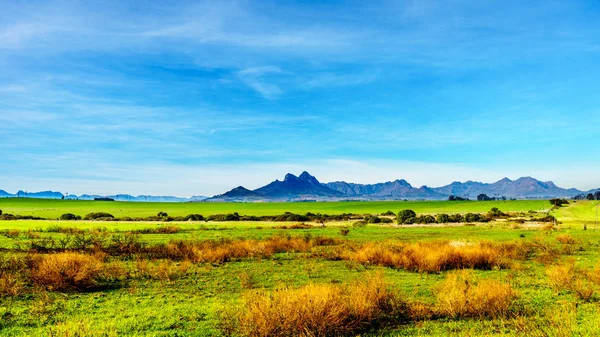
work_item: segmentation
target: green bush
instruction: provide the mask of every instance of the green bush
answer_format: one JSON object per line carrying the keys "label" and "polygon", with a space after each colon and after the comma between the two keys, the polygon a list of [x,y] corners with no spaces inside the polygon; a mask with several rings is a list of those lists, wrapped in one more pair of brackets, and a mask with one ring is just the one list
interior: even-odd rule
{"label": "green bush", "polygon": [[437,223],[446,223],[451,222],[450,220],[450,216],[442,213],[437,215]]}
{"label": "green bush", "polygon": [[94,212],[96,213],[92,213],[86,214],[83,218],[83,220],[89,220],[108,219],[114,219],[114,217],[112,214],[103,212]]}
{"label": "green bush", "polygon": [[401,224],[406,223],[407,219],[414,218],[416,218],[416,213],[412,210],[402,210],[398,212],[397,216],[397,220],[398,224]]}
{"label": "green bush", "polygon": [[203,215],[198,214],[190,214],[184,217],[184,221],[202,221],[206,219],[202,216]]}
{"label": "green bush", "polygon": [[435,223],[436,221],[436,220],[433,216],[429,215],[422,215],[418,217],[417,216],[416,222],[420,224],[428,224]]}
{"label": "green bush", "polygon": [[465,220],[461,214],[452,214],[450,215],[449,216],[449,221],[447,222],[454,223],[459,223]]}
{"label": "green bush", "polygon": [[464,218],[465,221],[468,222],[478,222],[482,221],[482,217],[480,214],[476,213],[467,213]]}
{"label": "green bush", "polygon": [[373,217],[369,217],[367,221],[369,223],[380,223],[382,222],[381,218],[380,218],[376,216],[371,216]]}
{"label": "green bush", "polygon": [[80,220],[81,218],[82,217],[71,213],[65,213],[60,216],[60,220]]}

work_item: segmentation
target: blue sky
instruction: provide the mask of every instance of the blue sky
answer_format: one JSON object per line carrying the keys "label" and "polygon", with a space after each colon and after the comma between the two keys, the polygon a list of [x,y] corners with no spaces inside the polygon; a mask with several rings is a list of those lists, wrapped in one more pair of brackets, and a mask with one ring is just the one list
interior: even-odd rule
{"label": "blue sky", "polygon": [[307,170],[323,181],[341,180],[368,183],[404,178],[414,185],[440,186],[456,180],[496,181],[504,177],[532,176],[568,187],[590,189],[599,187],[600,65],[600,5],[595,1],[207,1],[196,2],[126,1],[0,1],[0,154],[0,188],[10,191],[51,189],[69,193],[211,195],[238,185],[255,188],[287,173]]}

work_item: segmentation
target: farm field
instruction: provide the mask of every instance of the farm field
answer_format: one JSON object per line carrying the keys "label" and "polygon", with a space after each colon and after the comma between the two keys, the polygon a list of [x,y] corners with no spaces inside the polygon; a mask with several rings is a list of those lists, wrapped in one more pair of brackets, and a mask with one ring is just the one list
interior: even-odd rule
{"label": "farm field", "polygon": [[338,214],[344,213],[369,214],[382,213],[389,210],[396,211],[400,209],[411,209],[418,213],[451,213],[486,212],[494,206],[504,211],[541,211],[549,209],[548,200],[487,201],[483,202],[471,201],[458,201],[454,202],[440,201],[392,201],[344,202],[305,202],[241,203],[218,203],[206,202],[172,203],[128,202],[115,202],[64,200],[13,198],[0,199],[0,208],[6,213],[35,216],[55,219],[66,213],[71,213],[82,216],[92,212],[105,212],[110,213],[117,217],[142,217],[155,215],[160,211],[165,212],[173,216],[184,216],[188,214],[196,213],[204,215],[220,214],[237,212],[241,215],[274,215],[289,212],[303,214],[309,212],[315,213]]}
{"label": "farm field", "polygon": [[[520,222],[511,218],[481,223],[433,224],[427,225],[359,224],[354,221],[312,223],[248,221],[216,222],[131,222],[32,220],[0,221],[0,335],[5,336],[309,336],[588,336],[600,335],[600,231],[593,230],[595,203],[582,201],[552,211],[559,220],[558,226],[543,222]],[[495,206],[506,212],[548,209],[548,201],[534,201],[449,203],[444,202],[349,203],[257,204],[191,204],[205,209],[189,208],[188,204],[118,204],[121,209],[141,215],[155,215],[157,211],[206,214],[232,212],[251,214],[276,214],[286,212],[321,212],[378,213],[409,208],[420,214],[484,212]],[[79,202],[54,201],[53,207],[30,199],[31,211],[22,200],[2,200],[0,206],[4,213],[46,212],[48,217],[65,213],[118,212],[116,208],[86,208]],[[363,207],[353,210],[350,203]]]}

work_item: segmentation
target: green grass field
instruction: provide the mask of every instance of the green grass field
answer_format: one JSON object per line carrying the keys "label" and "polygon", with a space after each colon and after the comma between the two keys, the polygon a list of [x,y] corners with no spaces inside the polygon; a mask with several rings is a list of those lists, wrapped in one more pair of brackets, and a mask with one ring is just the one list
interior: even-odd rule
{"label": "green grass field", "polygon": [[[471,272],[476,281],[493,280],[512,286],[516,294],[507,313],[499,316],[454,317],[438,314],[431,316],[425,315],[359,334],[366,336],[592,336],[600,334],[600,278],[595,278],[600,272],[600,230],[583,230],[582,223],[592,224],[595,219],[595,202],[581,201],[555,211],[561,224],[555,228],[501,221],[470,225],[465,224],[421,226],[372,225],[353,227],[351,222],[336,222],[305,229],[288,229],[294,223],[256,222],[125,222],[32,220],[0,221],[0,270],[0,336],[228,336],[221,327],[228,308],[243,313],[242,298],[260,291],[272,293],[279,289],[297,289],[311,284],[341,286],[376,275],[383,277],[389,289],[408,302],[436,309],[440,304],[439,294],[449,291],[443,286],[453,270],[429,273],[328,257],[333,250],[351,251],[363,245],[405,245],[413,243],[450,242],[466,247],[480,243],[525,245],[533,250],[530,255],[512,261],[505,267],[475,269]],[[152,247],[180,240],[199,242],[210,240],[227,244],[228,240],[266,240],[272,236],[309,239],[322,236],[339,240],[336,245],[312,248],[307,251],[282,251],[266,256],[247,256],[220,262],[188,261],[162,257],[149,257],[94,253],[92,248],[71,250],[100,257],[105,265],[115,265],[128,271],[120,280],[94,289],[57,291],[29,281],[27,268],[12,274],[18,259],[49,257],[60,250],[38,251],[30,244],[64,240],[73,236],[63,229],[74,228],[85,230],[84,234],[107,238],[135,230],[156,230],[167,226],[178,227],[171,233],[139,234],[139,240]],[[485,212],[494,206],[506,211],[548,210],[548,201],[477,202],[460,203],[440,202],[322,203],[270,204],[158,204],[0,199],[0,209],[7,213],[55,217],[67,212],[83,215],[90,212],[105,211],[117,215],[153,215],[160,210],[182,216],[189,213],[211,214],[237,211],[241,214],[275,214],[284,212],[373,213],[409,208],[421,213]],[[561,266],[559,280],[567,279],[567,283],[557,286],[552,271]],[[9,290],[17,287],[19,292],[11,295]]]}
{"label": "green grass field", "polygon": [[127,216],[132,217],[142,217],[156,215],[159,211],[166,212],[172,216],[183,216],[195,213],[205,215],[220,214],[237,212],[241,215],[276,215],[288,212],[303,214],[308,212],[330,214],[352,213],[359,214],[374,214],[381,213],[391,210],[395,212],[402,209],[411,209],[420,214],[425,213],[451,213],[486,212],[494,206],[504,211],[538,211],[547,210],[550,206],[547,200],[494,201],[482,202],[471,201],[465,202],[430,201],[333,202],[302,202],[280,203],[211,203],[207,202],[189,203],[158,203],[136,202],[112,202],[90,201],[6,198],[0,200],[0,208],[3,212],[24,215],[31,215],[46,218],[56,218],[65,213],[71,213],[82,216],[92,212],[108,212],[117,217]]}

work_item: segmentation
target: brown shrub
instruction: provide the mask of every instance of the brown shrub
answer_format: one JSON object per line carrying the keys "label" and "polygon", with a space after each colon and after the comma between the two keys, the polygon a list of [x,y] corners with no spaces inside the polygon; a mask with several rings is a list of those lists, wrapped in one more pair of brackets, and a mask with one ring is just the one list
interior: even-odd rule
{"label": "brown shrub", "polygon": [[596,279],[594,271],[590,272],[586,272],[576,267],[574,261],[570,261],[557,265],[546,268],[546,274],[553,289],[557,291],[565,290],[573,292],[578,298],[586,302],[591,301],[596,291],[594,283],[598,279]]}
{"label": "brown shrub", "polygon": [[109,263],[105,263],[100,274],[100,278],[106,282],[115,282],[122,281],[128,278],[131,274],[128,267],[124,262],[120,261],[114,261]]}
{"label": "brown shrub", "polygon": [[0,273],[0,298],[5,297],[16,296],[22,293],[24,287],[22,282],[17,275],[9,273]]}
{"label": "brown shrub", "polygon": [[551,266],[546,269],[546,274],[548,277],[551,287],[558,291],[568,289],[575,278],[576,269],[573,261],[558,265]]}
{"label": "brown shrub", "polygon": [[288,226],[284,225],[280,226],[276,226],[275,228],[280,229],[310,229],[314,227],[313,225],[304,223],[298,223]]}
{"label": "brown shrub", "polygon": [[556,230],[556,229],[552,223],[548,224],[547,224],[542,227],[542,230],[547,231],[551,231]]}
{"label": "brown shrub", "polygon": [[354,249],[347,249],[339,252],[338,257],[342,259],[349,260],[365,264],[371,264],[392,267],[421,272],[436,273],[447,270],[469,268],[488,270],[497,267],[508,267],[508,258],[522,258],[528,254],[528,250],[516,244],[499,244],[483,243],[471,245],[464,244],[456,245],[446,242],[424,242],[405,244],[387,242],[385,243],[368,243]]}
{"label": "brown shrub", "polygon": [[171,241],[166,245],[157,247],[149,248],[152,256],[158,258],[167,258],[175,260],[189,260],[195,262],[206,262],[218,264],[244,258],[268,258],[275,254],[286,252],[290,253],[299,252],[309,252],[313,247],[337,244],[339,241],[334,239],[322,237],[291,237],[276,236],[263,240],[246,240],[196,241]]}
{"label": "brown shrub", "polygon": [[38,255],[33,260],[33,265],[30,276],[33,283],[43,286],[48,289],[57,291],[80,290],[90,289],[96,286],[103,267],[102,261],[96,257],[80,253],[67,252],[47,255]]}
{"label": "brown shrub", "polygon": [[17,229],[11,229],[9,230],[3,231],[2,234],[8,238],[14,239],[18,237],[20,235],[20,231]]}
{"label": "brown shrub", "polygon": [[25,233],[25,236],[29,239],[40,239],[40,237],[41,237],[39,233],[35,232],[30,229]]}
{"label": "brown shrub", "polygon": [[[597,334],[580,334],[576,332],[577,322],[577,306],[572,303],[557,303],[557,305],[552,306],[540,315],[532,316],[533,315],[519,316],[515,317],[511,322],[519,336],[548,337],[570,337],[580,335],[587,335],[592,336]],[[598,331],[598,328],[594,328]]]}
{"label": "brown shrub", "polygon": [[557,235],[556,240],[562,244],[567,244],[571,245],[576,243],[575,239],[570,235],[568,234],[559,234],[561,235]]}
{"label": "brown shrub", "polygon": [[581,278],[576,280],[571,284],[570,289],[576,294],[577,298],[585,302],[589,302],[593,299],[596,289],[593,283],[586,279]]}
{"label": "brown shrub", "polygon": [[245,294],[241,308],[236,308],[222,316],[222,328],[227,335],[235,333],[245,336],[257,337],[268,336],[338,336],[354,334],[384,326],[392,322],[399,322],[405,317],[406,309],[404,303],[393,293],[389,291],[381,278],[371,278],[364,281],[348,285],[330,284],[311,284],[297,289],[285,288],[270,293],[252,291]]}
{"label": "brown shrub", "polygon": [[437,290],[438,310],[441,315],[453,318],[464,317],[486,317],[493,318],[506,316],[516,296],[511,286],[495,280],[483,280],[476,282],[473,277],[471,271],[466,270],[450,272],[445,281]]}

